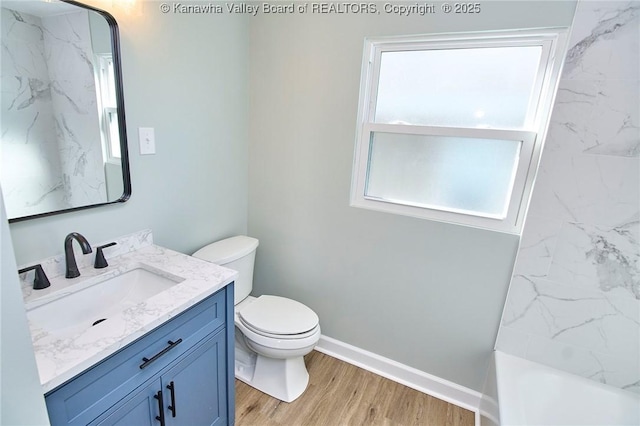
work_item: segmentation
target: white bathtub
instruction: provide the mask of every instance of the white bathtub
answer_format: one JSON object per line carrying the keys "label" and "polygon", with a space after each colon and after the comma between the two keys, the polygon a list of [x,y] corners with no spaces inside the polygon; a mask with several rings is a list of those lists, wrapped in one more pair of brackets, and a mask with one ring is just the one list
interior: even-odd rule
{"label": "white bathtub", "polygon": [[504,426],[519,425],[550,425],[554,426],[569,425],[596,425],[601,426],[640,425],[640,395],[606,385],[500,352],[495,351],[495,364],[498,406],[500,424]]}

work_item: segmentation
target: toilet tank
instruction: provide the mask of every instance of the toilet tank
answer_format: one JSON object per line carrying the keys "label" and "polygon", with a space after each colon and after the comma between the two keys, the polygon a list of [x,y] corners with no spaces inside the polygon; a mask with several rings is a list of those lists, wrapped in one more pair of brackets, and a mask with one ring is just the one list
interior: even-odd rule
{"label": "toilet tank", "polygon": [[256,250],[259,243],[257,239],[246,236],[236,236],[212,243],[200,249],[193,254],[194,257],[214,263],[237,271],[239,275],[235,282],[234,305],[245,299],[251,293],[252,287],[254,263]]}

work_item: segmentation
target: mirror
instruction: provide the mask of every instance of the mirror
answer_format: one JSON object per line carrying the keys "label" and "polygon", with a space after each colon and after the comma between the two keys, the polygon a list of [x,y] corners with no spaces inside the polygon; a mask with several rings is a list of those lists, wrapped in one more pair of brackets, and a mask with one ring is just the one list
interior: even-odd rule
{"label": "mirror", "polygon": [[126,201],[131,193],[117,23],[112,16],[106,12],[69,0],[2,0],[0,25],[2,48],[0,55],[1,71],[0,79],[1,101],[0,179],[9,222],[17,221]]}

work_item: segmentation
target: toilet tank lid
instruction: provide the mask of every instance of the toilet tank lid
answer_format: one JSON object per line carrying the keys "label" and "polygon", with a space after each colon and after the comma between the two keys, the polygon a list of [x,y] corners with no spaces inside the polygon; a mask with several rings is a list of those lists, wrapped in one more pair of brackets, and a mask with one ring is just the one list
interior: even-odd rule
{"label": "toilet tank lid", "polygon": [[196,251],[193,256],[207,261],[221,265],[229,263],[249,254],[258,247],[259,241],[254,238],[246,236],[236,236],[212,243]]}

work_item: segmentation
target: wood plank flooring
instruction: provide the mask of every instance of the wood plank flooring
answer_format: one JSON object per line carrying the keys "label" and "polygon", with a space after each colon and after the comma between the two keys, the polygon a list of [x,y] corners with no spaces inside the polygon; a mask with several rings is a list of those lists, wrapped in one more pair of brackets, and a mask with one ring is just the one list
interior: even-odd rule
{"label": "wood plank flooring", "polygon": [[310,382],[304,394],[292,403],[285,403],[254,389],[242,382],[236,380],[236,426],[333,426],[370,425],[401,426],[405,425],[448,426],[474,426],[474,413],[412,389],[357,367],[316,351],[313,351],[304,358],[310,375]]}

